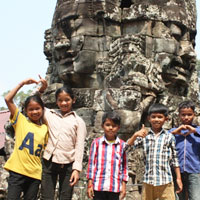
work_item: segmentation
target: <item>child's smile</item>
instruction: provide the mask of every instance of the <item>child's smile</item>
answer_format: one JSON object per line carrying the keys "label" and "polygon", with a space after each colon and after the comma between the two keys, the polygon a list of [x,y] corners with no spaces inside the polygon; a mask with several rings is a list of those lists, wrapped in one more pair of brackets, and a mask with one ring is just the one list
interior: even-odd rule
{"label": "child's smile", "polygon": [[27,107],[26,110],[27,115],[31,121],[37,124],[40,124],[40,119],[41,119],[43,114],[43,110],[40,104],[35,101],[30,101],[30,102]]}
{"label": "child's smile", "polygon": [[166,116],[165,118],[165,115],[161,113],[153,113],[148,117],[150,118],[148,118],[151,125],[152,129],[155,133],[159,133],[161,131],[162,127],[165,122],[167,118]]}
{"label": "child's smile", "polygon": [[72,107],[72,105],[75,101],[75,100],[71,98],[71,97],[68,93],[64,92],[61,92],[58,96],[57,101],[56,101],[58,106],[60,109],[63,115],[64,114],[65,114],[71,111]]}

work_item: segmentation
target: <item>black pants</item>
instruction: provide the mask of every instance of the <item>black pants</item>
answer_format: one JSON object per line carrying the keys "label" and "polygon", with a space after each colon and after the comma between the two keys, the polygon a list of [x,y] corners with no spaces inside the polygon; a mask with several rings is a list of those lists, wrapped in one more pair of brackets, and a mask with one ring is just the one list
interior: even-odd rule
{"label": "black pants", "polygon": [[44,200],[54,200],[55,192],[55,191],[57,180],[59,180],[59,199],[62,200],[71,200],[72,197],[73,187],[70,186],[70,180],[69,182],[72,172],[72,163],[68,164],[61,164],[53,163],[50,159],[49,161],[44,159],[43,158],[42,165],[43,168],[42,173],[41,193],[41,199]]}
{"label": "black pants", "polygon": [[10,175],[8,181],[8,194],[7,199],[10,200],[19,200],[22,193],[23,191],[23,194],[24,200],[35,200],[39,199],[37,198],[39,187],[41,181],[36,179],[25,176],[14,172],[10,171]]}
{"label": "black pants", "polygon": [[119,197],[120,193],[109,192],[105,191],[94,191],[94,196],[93,200],[119,200]]}

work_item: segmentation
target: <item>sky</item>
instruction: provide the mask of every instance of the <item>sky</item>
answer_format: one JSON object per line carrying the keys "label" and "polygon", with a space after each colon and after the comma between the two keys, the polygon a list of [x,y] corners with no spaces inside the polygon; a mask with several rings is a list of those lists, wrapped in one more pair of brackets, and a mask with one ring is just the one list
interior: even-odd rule
{"label": "sky", "polygon": [[[21,81],[27,78],[33,78],[39,80],[38,75],[39,74],[43,77],[45,77],[48,65],[46,58],[43,52],[44,36],[45,30],[50,28],[57,0],[14,0],[10,1],[6,0],[1,2],[0,7],[0,22],[1,26],[0,37],[0,67],[1,71],[0,82],[0,107],[7,107],[4,102],[2,95],[5,92],[13,88]],[[33,88],[33,84],[32,86],[24,86],[22,90],[25,91]]]}
{"label": "sky", "polygon": [[[51,27],[51,24],[57,0],[35,0],[31,1],[25,0],[13,0],[11,1],[7,0],[5,1],[1,1],[0,12],[0,22],[1,26],[0,37],[0,58],[1,56],[0,65],[1,72],[0,81],[0,107],[6,107],[2,94],[7,91],[14,87],[23,80],[31,77],[39,81],[38,74],[39,74],[43,77],[45,77],[48,65],[45,55],[43,54],[44,34],[45,30]],[[196,0],[197,4],[197,25],[196,48],[197,58],[200,59],[200,1]],[[34,87],[32,86],[24,86],[22,90],[25,91]]]}

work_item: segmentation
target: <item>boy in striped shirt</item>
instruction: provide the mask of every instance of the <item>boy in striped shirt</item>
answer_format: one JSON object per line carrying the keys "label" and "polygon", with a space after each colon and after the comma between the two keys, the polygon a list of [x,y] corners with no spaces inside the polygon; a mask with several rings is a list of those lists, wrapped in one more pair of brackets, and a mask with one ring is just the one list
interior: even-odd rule
{"label": "boy in striped shirt", "polygon": [[102,127],[104,131],[104,136],[94,139],[91,145],[87,172],[88,186],[87,193],[89,198],[96,200],[118,200],[124,198],[126,194],[126,183],[128,180],[128,166],[126,153],[125,148],[126,144],[123,140],[119,139],[116,135],[120,127],[120,122],[121,120],[119,115],[115,112],[106,112],[102,118]]}
{"label": "boy in striped shirt", "polygon": [[144,126],[131,137],[128,141],[128,145],[134,145],[134,148],[138,147],[142,147],[144,149],[145,161],[145,171],[143,183],[142,200],[151,200],[160,199],[171,200],[175,200],[174,188],[172,175],[171,170],[171,165],[173,166],[176,174],[177,179],[176,180],[178,187],[177,193],[181,192],[182,188],[182,184],[179,165],[175,145],[175,139],[174,135],[163,129],[163,125],[168,118],[168,109],[165,105],[161,104],[154,104],[149,107],[148,113],[148,119],[151,125],[151,129],[148,133]]}

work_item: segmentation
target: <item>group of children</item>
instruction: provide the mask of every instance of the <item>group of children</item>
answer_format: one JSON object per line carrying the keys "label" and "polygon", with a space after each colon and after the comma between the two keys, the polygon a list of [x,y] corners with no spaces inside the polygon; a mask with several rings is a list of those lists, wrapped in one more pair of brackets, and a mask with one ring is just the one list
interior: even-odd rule
{"label": "group of children", "polygon": [[[163,128],[165,121],[168,120],[168,109],[165,105],[157,103],[150,106],[148,112],[148,120],[151,126],[149,132],[143,124],[141,129],[133,134],[131,138],[126,142],[117,137],[117,133],[120,128],[120,116],[115,112],[105,112],[102,118],[102,127],[104,131],[104,135],[98,138],[94,139],[91,145],[87,173],[88,184],[87,187],[87,194],[89,198],[96,200],[116,200],[123,199],[126,194],[126,184],[128,180],[128,168],[127,149],[141,147],[144,149],[145,161],[145,170],[143,182],[142,199],[147,200],[163,199],[168,200],[196,200],[200,199],[200,127],[193,124],[193,120],[195,115],[195,107],[193,102],[189,101],[184,101],[179,106],[179,117],[182,124],[177,128],[173,128],[168,131]],[[13,99],[17,92],[23,85],[37,83],[43,83],[39,89],[39,93],[43,93],[47,86],[46,81],[40,77],[39,82],[32,79],[27,79],[23,81],[7,94],[5,100],[10,111],[11,115],[11,122],[15,130],[15,145],[13,153],[5,165],[5,169],[9,170],[10,175],[8,182],[8,200],[19,199],[23,191],[24,200],[33,200],[37,198],[40,182],[41,184],[41,199],[54,199],[55,189],[58,178],[59,182],[59,199],[72,199],[73,186],[79,181],[79,174],[82,169],[82,163],[84,147],[84,142],[86,135],[86,126],[83,120],[72,110],[72,105],[76,102],[71,88],[63,87],[57,90],[55,96],[58,110],[45,108],[41,98],[37,95],[29,96],[24,104],[26,116],[20,112],[14,103]]]}
{"label": "group of children", "polygon": [[88,184],[88,190],[87,188],[88,197],[97,200],[116,200],[123,199],[126,194],[126,183],[128,179],[127,158],[127,150],[130,146],[134,148],[143,147],[145,158],[145,171],[143,181],[142,200],[154,200],[158,199],[169,200],[200,200],[200,126],[193,125],[193,120],[195,116],[195,104],[191,101],[184,101],[179,106],[179,117],[182,124],[177,128],[173,128],[168,131],[163,128],[164,123],[168,120],[168,109],[165,105],[157,103],[150,106],[148,112],[148,120],[151,126],[148,132],[144,125],[143,125],[141,129],[133,134],[131,138],[126,143],[118,138],[116,134],[120,127],[120,117],[114,112],[104,114],[102,120],[102,127],[104,131],[104,136],[98,138],[93,141],[91,146],[87,172]]}

